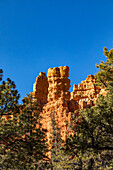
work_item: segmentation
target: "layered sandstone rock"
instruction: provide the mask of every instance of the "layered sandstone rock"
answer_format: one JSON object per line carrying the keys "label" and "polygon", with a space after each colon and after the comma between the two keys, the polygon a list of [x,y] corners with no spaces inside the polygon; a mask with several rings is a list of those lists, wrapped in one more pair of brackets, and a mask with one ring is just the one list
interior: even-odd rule
{"label": "layered sandstone rock", "polygon": [[43,127],[43,128],[47,129],[47,138],[49,143],[51,139],[51,133],[52,129],[51,124],[51,115],[54,114],[56,123],[57,123],[59,128],[60,128],[62,139],[66,140],[66,132],[70,133],[68,129],[68,125],[66,124],[70,123],[72,113],[74,115],[74,111],[78,109],[79,107],[86,108],[95,104],[97,98],[99,94],[101,94],[105,93],[105,90],[100,88],[95,85],[96,81],[93,75],[89,75],[86,79],[79,84],[78,85],[74,85],[73,92],[72,91],[70,95],[69,88],[70,88],[69,71],[69,67],[67,66],[59,66],[61,67],[50,68],[48,69],[47,78],[45,73],[41,72],[38,77],[37,77],[33,88],[33,92],[31,93],[34,99],[37,99],[37,101],[42,110],[40,114],[42,118],[41,122]]}
{"label": "layered sandstone rock", "polygon": [[71,99],[72,99],[78,102],[79,106],[83,108],[85,108],[89,106],[93,106],[95,103],[99,93],[100,93],[101,89],[101,88],[96,86],[96,81],[93,75],[87,75],[89,76],[85,79],[87,80],[81,81],[81,83],[77,85],[74,85],[73,90],[73,92],[71,92]]}
{"label": "layered sandstone rock", "polygon": [[43,107],[44,104],[47,103],[48,88],[49,84],[48,86],[48,80],[45,73],[44,72],[40,72],[39,76],[37,77],[35,82],[33,86],[33,92],[31,92],[31,94],[35,101],[35,99],[36,99],[40,107]]}
{"label": "layered sandstone rock", "polygon": [[48,92],[48,103],[43,107],[43,111],[41,117],[42,115],[42,120],[43,128],[44,126],[47,130],[47,136],[49,141],[50,139],[51,133],[50,133],[52,129],[51,128],[51,114],[54,114],[56,122],[57,123],[59,128],[60,128],[61,132],[62,139],[66,140],[67,122],[70,122],[71,114],[70,109],[69,111],[70,94],[69,90],[70,86],[70,80],[68,79],[69,73],[69,67],[65,66],[61,66],[61,67],[50,68],[48,71],[47,76],[48,74],[48,81],[49,85]]}
{"label": "layered sandstone rock", "polygon": [[69,67],[65,66],[63,67],[62,65],[61,67],[57,68],[59,67],[51,68],[49,69],[47,74],[48,76],[48,82],[49,84],[48,93],[49,91],[48,96],[48,102],[54,101],[59,99],[59,98],[63,101],[69,101],[70,99],[70,94],[69,90],[70,86],[70,80],[68,79],[69,73]]}
{"label": "layered sandstone rock", "polygon": [[[68,126],[67,124],[70,122],[72,112],[78,108],[78,105],[76,101],[72,100],[70,100],[70,94],[69,90],[70,86],[70,80],[68,79],[69,75],[69,67],[67,66],[60,66],[62,67],[49,68],[47,74],[48,78],[47,80],[46,74],[41,72],[37,78],[33,88],[33,92],[31,93],[34,99],[37,99],[38,103],[39,101],[39,106],[43,107],[42,108],[42,112],[40,114],[42,118],[41,122],[43,128],[47,129],[47,138],[49,143],[51,139],[51,133],[52,129],[51,124],[51,115],[54,114],[56,123],[57,123],[59,128],[60,128],[62,139],[66,140],[66,134]],[[41,106],[40,104],[41,102],[42,104]]]}

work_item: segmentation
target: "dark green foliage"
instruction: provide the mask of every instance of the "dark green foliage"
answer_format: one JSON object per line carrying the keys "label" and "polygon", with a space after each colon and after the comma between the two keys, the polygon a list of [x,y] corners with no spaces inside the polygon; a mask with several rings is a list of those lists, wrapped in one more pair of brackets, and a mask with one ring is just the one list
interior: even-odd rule
{"label": "dark green foliage", "polygon": [[51,132],[52,136],[51,138],[52,138],[51,146],[52,145],[51,155],[53,163],[54,162],[58,162],[57,157],[58,153],[56,153],[60,151],[59,150],[62,146],[63,140],[61,139],[60,130],[58,127],[58,125],[55,120],[55,113],[53,113],[55,112],[51,113],[51,120],[52,124],[51,122],[52,130],[52,134]]}
{"label": "dark green foliage", "polygon": [[106,57],[107,57],[107,61],[106,62],[102,61],[99,65],[95,66],[99,69],[98,74],[95,75],[95,79],[96,77],[98,81],[98,85],[106,88],[110,90],[111,89],[113,93],[113,50],[112,48],[109,52],[107,48],[104,48],[103,52]]}
{"label": "dark green foliage", "polygon": [[60,132],[60,128],[59,130],[58,125],[55,120],[55,112],[52,112],[51,115],[51,125],[52,129],[51,136],[51,142],[52,140],[51,145],[51,167],[52,169],[56,169],[58,167],[59,163],[61,160],[61,152],[63,141],[61,138]]}
{"label": "dark green foliage", "polygon": [[76,155],[75,160],[75,165],[76,163],[75,169],[106,169],[113,169],[113,49],[111,49],[109,53],[105,47],[104,49],[104,53],[107,57],[107,61],[102,63],[97,66],[100,70],[96,76],[97,80],[99,85],[106,88],[107,89],[107,93],[105,97],[103,96],[99,96],[96,105],[88,109],[82,110],[79,111],[79,117],[73,117],[72,120],[72,124],[73,124],[72,128],[74,132],[74,136],[70,136],[67,140],[66,143],[67,149],[66,147],[66,152],[72,155]]}
{"label": "dark green foliage", "polygon": [[[12,112],[13,110],[13,112],[17,112],[18,108],[18,100],[20,96],[18,93],[18,91],[14,88],[16,88],[15,83],[8,78],[6,82],[4,81],[2,81],[2,74],[0,76],[0,81],[1,81],[3,82],[0,85],[0,116],[5,116],[5,115],[9,116],[8,115],[10,116]],[[1,71],[0,69],[0,73],[2,73],[2,69]]]}
{"label": "dark green foliage", "polygon": [[55,112],[51,113],[51,120],[52,124],[51,122],[52,129],[51,138],[52,142],[51,143],[51,161],[50,168],[54,170],[72,169],[74,166],[73,167],[74,163],[72,162],[73,161],[69,159],[69,155],[65,153],[65,141],[62,140],[61,133],[61,129],[59,128],[57,122],[56,124],[55,116]]}
{"label": "dark green foliage", "polygon": [[22,110],[22,115],[21,113],[19,117],[20,123],[19,121],[21,128],[19,134],[21,134],[20,138],[20,140],[22,136],[24,136],[22,140],[22,146],[20,147],[23,147],[22,152],[23,154],[23,150],[24,148],[25,156],[24,161],[25,159],[28,165],[29,163],[29,167],[34,165],[34,169],[38,167],[37,162],[38,164],[38,161],[44,158],[46,158],[47,147],[45,137],[46,139],[46,134],[45,136],[46,130],[45,130],[41,128],[40,119],[39,110],[36,100],[35,103],[29,95],[25,100],[24,98],[24,104]]}
{"label": "dark green foliage", "polygon": [[113,152],[113,95],[107,95],[104,99],[103,95],[98,98],[96,106],[92,107],[89,109],[80,111],[79,115],[80,116],[75,118],[74,123],[76,124],[72,128],[75,132],[74,136],[67,139],[67,149],[70,153],[71,154],[76,155],[76,167],[84,169],[90,167],[89,169],[93,168],[96,169],[100,167],[109,167],[110,165],[110,161],[112,161]]}
{"label": "dark green foliage", "polygon": [[45,130],[41,128],[40,120],[39,109],[36,101],[35,103],[29,95],[27,98],[24,98],[24,104],[22,105],[18,105],[18,101],[19,97],[18,92],[15,88],[16,87],[14,83],[9,79],[7,79],[7,82],[2,82],[0,86],[0,169],[37,169],[38,165],[42,159],[46,157],[45,154],[47,150],[47,147],[45,139],[46,135],[45,136],[46,131]]}

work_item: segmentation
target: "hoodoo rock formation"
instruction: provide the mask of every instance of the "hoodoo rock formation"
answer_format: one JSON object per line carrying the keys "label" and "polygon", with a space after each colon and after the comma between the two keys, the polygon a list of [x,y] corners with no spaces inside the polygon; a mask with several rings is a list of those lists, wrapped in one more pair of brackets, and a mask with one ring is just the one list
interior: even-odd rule
{"label": "hoodoo rock formation", "polygon": [[73,92],[69,93],[70,84],[70,80],[68,79],[69,75],[69,67],[67,66],[59,66],[61,67],[50,68],[48,69],[47,78],[45,73],[41,72],[38,77],[37,77],[33,88],[33,92],[31,94],[35,100],[36,98],[38,102],[38,103],[42,110],[40,114],[41,114],[42,119],[41,121],[43,128],[47,129],[47,136],[48,142],[52,139],[50,138],[51,134],[51,114],[54,113],[56,124],[57,122],[59,129],[60,127],[62,139],[66,140],[66,133],[68,129],[67,123],[70,123],[71,117],[71,116],[74,112],[76,110],[80,107],[82,108],[86,108],[95,104],[95,102],[99,94],[102,91],[100,87],[95,86],[96,81],[93,75],[90,75],[83,81],[78,85],[74,85]]}
{"label": "hoodoo rock formation", "polygon": [[96,86],[95,83],[96,85],[96,81],[93,75],[87,75],[89,76],[85,79],[87,80],[81,81],[81,83],[77,85],[74,85],[73,90],[73,92],[71,92],[71,98],[76,101],[77,101],[80,107],[85,108],[89,106],[93,106],[95,103],[99,93],[100,93],[101,89],[101,88]]}
{"label": "hoodoo rock formation", "polygon": [[31,94],[35,101],[35,99],[37,99],[38,105],[42,108],[45,103],[47,103],[48,88],[49,84],[48,86],[48,80],[45,73],[41,72],[40,73],[38,77],[37,77],[33,87],[33,92],[31,92]]}

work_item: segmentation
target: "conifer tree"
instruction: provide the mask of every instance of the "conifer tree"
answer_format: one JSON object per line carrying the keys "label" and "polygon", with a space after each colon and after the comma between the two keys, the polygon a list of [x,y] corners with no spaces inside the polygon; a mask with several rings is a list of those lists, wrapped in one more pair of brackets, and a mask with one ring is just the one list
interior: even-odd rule
{"label": "conifer tree", "polygon": [[95,76],[96,80],[97,79],[99,87],[100,86],[105,88],[107,88],[105,89],[109,91],[110,89],[112,93],[113,91],[113,50],[112,48],[109,52],[107,48],[105,48],[104,47],[103,52],[107,59],[106,62],[103,61],[98,65],[95,66],[98,68],[98,72]]}
{"label": "conifer tree", "polygon": [[56,170],[71,169],[75,166],[72,165],[74,165],[72,161],[72,160],[69,159],[69,155],[65,153],[65,142],[66,141],[62,140],[61,133],[61,129],[59,128],[57,123],[55,119],[55,112],[52,112],[51,115],[51,125],[52,129],[51,136],[51,142],[52,140],[51,145],[51,166],[50,164],[51,169]]}
{"label": "conifer tree", "polygon": [[[46,157],[47,146],[46,144],[45,137],[46,137],[45,133],[46,131],[41,127],[40,120],[39,109],[36,101],[35,103],[29,95],[26,99],[25,97],[23,105],[18,105],[18,103],[19,95],[17,90],[15,90],[15,85],[13,81],[11,81],[8,77],[7,82],[3,81],[0,86],[0,169],[36,169],[38,168],[38,164],[40,160]],[[0,70],[1,72],[0,77],[2,81],[2,70]]]}
{"label": "conifer tree", "polygon": [[39,161],[45,158],[47,158],[46,154],[47,150],[46,137],[46,130],[42,128],[42,126],[40,122],[41,117],[40,116],[40,112],[39,108],[37,104],[37,101],[33,101],[31,96],[27,95],[29,96],[26,98],[24,98],[24,104],[22,107],[22,112],[19,117],[20,124],[21,128],[19,132],[20,135],[21,133],[20,140],[22,137],[22,146],[21,144],[22,149],[21,153],[25,153],[24,156],[27,164],[26,165],[28,166],[28,170],[31,166],[33,169],[37,169]]}
{"label": "conifer tree", "polygon": [[[2,81],[3,72],[1,68],[0,71],[0,82],[1,80],[0,89],[0,168],[3,169],[8,169],[8,166],[9,168],[11,163],[12,165],[14,160],[12,159],[13,153],[11,156],[10,152],[11,152],[9,148],[10,147],[10,143],[15,141],[16,136],[17,138],[16,132],[17,128],[17,124],[16,121],[17,121],[16,117],[17,113],[19,113],[18,101],[19,97],[18,91],[14,88],[16,88],[15,83],[8,78],[6,82],[4,81]],[[12,121],[12,116],[15,119],[13,120]]]}
{"label": "conifer tree", "polygon": [[55,112],[56,111],[52,112],[50,116],[51,116],[51,125],[52,129],[51,136],[51,142],[52,140],[51,145],[51,169],[57,169],[58,165],[59,167],[59,163],[61,160],[61,152],[63,140],[61,139],[60,130],[58,127],[58,124],[56,123],[55,116]]}
{"label": "conifer tree", "polygon": [[79,113],[79,117],[74,117],[73,119],[73,123],[72,130],[75,132],[74,135],[69,137],[66,142],[67,150],[65,150],[71,154],[76,155],[75,160],[75,165],[76,163],[75,169],[100,169],[112,169],[113,167],[113,66],[113,50],[111,49],[109,53],[105,47],[104,49],[104,53],[107,57],[107,61],[102,63],[97,66],[100,70],[96,76],[99,85],[106,88],[107,92],[107,93],[105,97],[101,95],[99,97],[97,100],[96,105],[90,108],[82,110]]}
{"label": "conifer tree", "polygon": [[110,167],[110,163],[112,162],[113,154],[113,109],[112,111],[113,105],[113,95],[111,96],[108,95],[104,98],[105,97],[101,96],[98,98],[96,106],[80,111],[79,115],[80,116],[75,118],[74,123],[76,124],[72,128],[75,132],[74,136],[68,138],[67,143],[67,152],[69,151],[71,155],[76,155],[76,157],[75,161],[76,165],[75,167],[81,169],[87,169],[88,167],[97,169],[101,167],[107,168]]}

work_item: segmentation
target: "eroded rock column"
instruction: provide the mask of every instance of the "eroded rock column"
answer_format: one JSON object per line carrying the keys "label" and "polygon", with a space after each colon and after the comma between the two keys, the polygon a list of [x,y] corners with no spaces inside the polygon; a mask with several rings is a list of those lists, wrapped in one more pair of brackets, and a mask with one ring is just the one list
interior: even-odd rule
{"label": "eroded rock column", "polygon": [[38,104],[40,107],[41,109],[43,107],[45,103],[47,103],[48,88],[49,84],[48,85],[48,80],[46,74],[44,72],[40,72],[39,76],[37,77],[35,82],[33,86],[33,92],[31,92],[31,94],[34,100],[37,100]]}
{"label": "eroded rock column", "polygon": [[51,129],[51,114],[54,113],[55,115],[55,120],[58,125],[59,129],[60,128],[62,139],[66,140],[67,123],[65,122],[68,121],[68,122],[70,121],[71,113],[69,110],[68,105],[69,107],[70,95],[69,89],[70,87],[70,80],[68,79],[69,75],[69,67],[68,66],[64,66],[59,67],[51,68],[48,70],[47,76],[48,74],[48,84],[49,82],[47,103],[43,108],[42,117],[42,121],[43,127],[47,129],[47,134],[48,142],[50,139],[52,127]]}
{"label": "eroded rock column", "polygon": [[87,80],[81,81],[81,83],[77,85],[74,85],[73,90],[73,92],[71,92],[71,99],[72,99],[78,102],[78,103],[81,108],[85,108],[91,106],[93,106],[96,102],[96,100],[101,90],[101,88],[96,86],[96,84],[95,86],[96,81],[93,75],[87,75],[89,76],[85,79]]}

